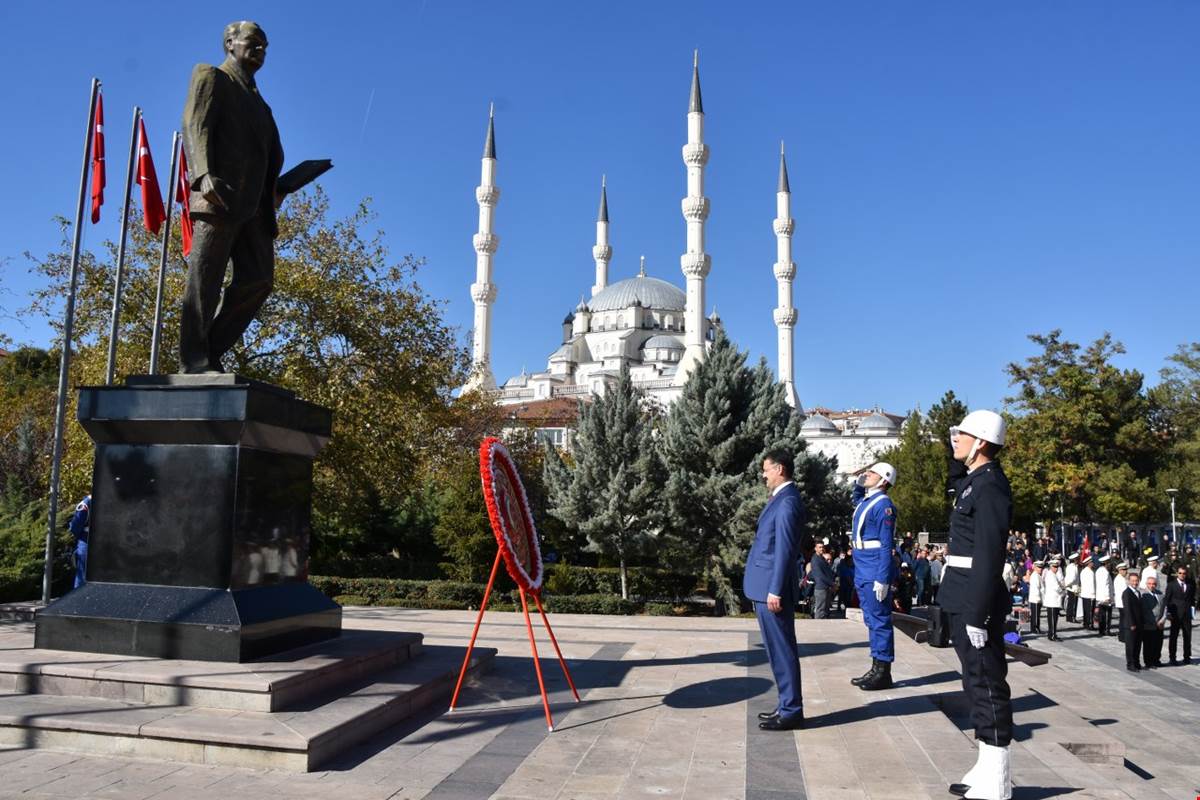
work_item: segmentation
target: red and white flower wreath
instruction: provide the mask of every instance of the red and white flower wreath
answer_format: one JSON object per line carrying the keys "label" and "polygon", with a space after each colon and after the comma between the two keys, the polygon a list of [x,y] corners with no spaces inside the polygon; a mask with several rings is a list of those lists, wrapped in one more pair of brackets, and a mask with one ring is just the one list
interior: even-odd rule
{"label": "red and white flower wreath", "polygon": [[[503,443],[496,436],[483,439],[480,448],[480,471],[484,496],[493,532],[510,576],[522,589],[536,594],[540,592],[544,572],[539,540],[530,510],[528,498],[515,463]],[[517,493],[512,499],[516,501],[528,536],[527,547],[533,574],[527,572],[518,555],[513,538],[514,532],[505,513],[497,496],[497,486],[501,486],[501,493],[505,492],[505,484],[515,489]],[[505,479],[498,482],[497,478],[501,473]]]}

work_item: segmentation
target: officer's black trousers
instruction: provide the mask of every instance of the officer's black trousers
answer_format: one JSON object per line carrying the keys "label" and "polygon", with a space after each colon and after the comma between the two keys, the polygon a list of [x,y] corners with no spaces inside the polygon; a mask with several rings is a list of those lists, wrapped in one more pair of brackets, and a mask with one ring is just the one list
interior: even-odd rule
{"label": "officer's black trousers", "polygon": [[1041,632],[1041,617],[1042,605],[1039,603],[1029,603],[1030,615],[1030,633]]}
{"label": "officer's black trousers", "polygon": [[1182,632],[1183,641],[1183,657],[1184,661],[1190,661],[1191,657],[1191,619],[1186,619],[1182,621],[1176,619],[1171,621],[1169,644],[1169,654],[1171,662],[1176,660],[1178,638]]}
{"label": "officer's black trousers", "polygon": [[1125,611],[1123,607],[1117,609],[1118,613],[1118,638],[1120,642],[1124,643],[1126,639]]}
{"label": "officer's black trousers", "polygon": [[1083,623],[1084,627],[1089,629],[1093,628],[1095,603],[1094,598],[1082,598],[1083,608]]}
{"label": "officer's black trousers", "polygon": [[1051,607],[1047,609],[1048,637],[1052,639],[1057,638],[1058,622],[1061,610],[1061,608]]}
{"label": "officer's black trousers", "polygon": [[972,647],[966,631],[965,617],[960,614],[948,614],[953,645],[960,661],[963,687],[977,739],[992,746],[1007,747],[1012,740],[1013,724],[1010,689],[1006,680],[1008,670],[1004,646],[1004,616],[994,614],[987,624],[987,640],[983,648]]}
{"label": "officer's black trousers", "polygon": [[1141,647],[1141,632],[1135,630],[1131,631],[1123,626],[1122,631],[1123,632],[1127,667],[1139,667],[1139,654]]}
{"label": "officer's black trousers", "polygon": [[1110,632],[1112,606],[1108,605],[1102,604],[1095,607],[1098,621],[1099,636],[1108,636]]}
{"label": "officer's black trousers", "polygon": [[1067,597],[1066,617],[1069,621],[1074,622],[1076,617],[1078,598],[1077,594],[1069,593]]}
{"label": "officer's black trousers", "polygon": [[1147,666],[1161,666],[1162,645],[1164,637],[1162,631],[1152,624],[1146,630],[1141,632],[1143,662]]}

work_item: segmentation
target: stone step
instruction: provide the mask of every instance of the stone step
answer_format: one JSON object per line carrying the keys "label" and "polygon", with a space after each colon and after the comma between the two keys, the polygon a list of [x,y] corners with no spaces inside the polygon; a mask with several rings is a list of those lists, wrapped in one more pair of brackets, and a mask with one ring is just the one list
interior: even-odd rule
{"label": "stone step", "polygon": [[159,706],[183,705],[243,711],[281,711],[338,686],[355,683],[376,672],[402,664],[421,653],[422,635],[415,633],[344,629],[341,636],[247,663],[172,660],[30,648],[0,649],[0,692],[99,698]]}
{"label": "stone step", "polygon": [[[434,702],[447,702],[465,653],[462,647],[427,647],[416,659],[380,672],[354,690],[321,699],[309,698],[307,704],[292,710],[272,713],[169,704],[137,703],[107,698],[17,693],[0,693],[0,745],[62,749],[90,753],[162,759],[188,763],[309,771],[357,743],[405,719]],[[491,666],[496,650],[476,647],[468,674],[476,676]]]}

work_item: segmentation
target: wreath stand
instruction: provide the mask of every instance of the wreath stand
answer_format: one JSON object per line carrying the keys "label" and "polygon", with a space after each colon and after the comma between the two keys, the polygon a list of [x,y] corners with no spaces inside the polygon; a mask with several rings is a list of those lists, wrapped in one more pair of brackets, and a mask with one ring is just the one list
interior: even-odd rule
{"label": "wreath stand", "polygon": [[[517,585],[548,729],[552,733],[554,728],[530,615],[528,597],[532,598],[545,626],[559,662],[576,702],[580,702],[580,697],[551,627],[540,597],[543,565],[528,502],[515,465],[503,444],[495,437],[488,437],[480,445],[480,470],[489,516],[498,545],[497,552],[448,711],[454,712],[501,561],[506,561],[507,568]],[[523,541],[527,546],[523,560],[513,552],[513,535],[518,532],[525,534]]]}
{"label": "wreath stand", "polygon": [[[527,596],[531,596],[542,619],[564,674],[576,701],[581,702],[580,697],[551,627],[540,597],[540,591],[527,591],[523,588],[518,587],[537,680],[549,732],[554,732],[553,721],[549,705],[530,616],[529,606]],[[465,677],[472,653],[502,557],[501,552],[498,551],[476,621],[450,704],[450,712],[455,710],[461,687]]]}

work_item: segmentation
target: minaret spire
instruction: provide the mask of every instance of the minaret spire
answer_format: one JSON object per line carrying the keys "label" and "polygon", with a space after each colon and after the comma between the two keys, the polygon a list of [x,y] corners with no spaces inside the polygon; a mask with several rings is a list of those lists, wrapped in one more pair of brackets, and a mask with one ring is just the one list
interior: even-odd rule
{"label": "minaret spire", "polygon": [[592,297],[608,286],[608,265],[612,255],[612,249],[609,243],[609,219],[606,190],[606,176],[602,176],[602,185],[599,212],[596,224],[596,242],[592,250],[595,266],[595,283],[592,288]]}
{"label": "minaret spire", "polygon": [[471,286],[471,295],[474,305],[474,327],[473,331],[472,372],[466,388],[492,391],[497,388],[490,361],[491,327],[491,308],[497,296],[497,287],[492,281],[493,258],[498,246],[499,239],[494,232],[494,211],[501,193],[495,183],[497,163],[495,145],[494,118],[494,103],[489,110],[489,120],[481,166],[481,181],[476,190],[476,197],[479,208],[478,232],[473,236],[473,245],[476,252],[476,280]]}
{"label": "minaret spire", "polygon": [[777,259],[772,269],[777,281],[778,303],[772,315],[777,329],[778,353],[777,379],[784,385],[786,402],[795,409],[801,409],[794,382],[794,334],[797,312],[792,303],[792,286],[797,267],[792,260],[792,238],[794,223],[790,213],[790,191],[783,145],[781,140],[779,178],[777,190],[777,213],[773,226],[777,241]]}
{"label": "minaret spire", "polygon": [[707,323],[704,317],[705,299],[705,280],[711,268],[711,258],[705,251],[705,223],[709,213],[709,200],[704,195],[704,170],[709,158],[709,148],[704,142],[704,113],[701,99],[698,66],[698,50],[694,55],[691,95],[687,120],[687,142],[681,151],[687,174],[687,195],[682,201],[682,212],[686,222],[686,251],[681,257],[681,269],[686,279],[686,302],[684,318],[685,350],[676,373],[677,383],[682,384],[696,364],[703,360],[706,353]]}

